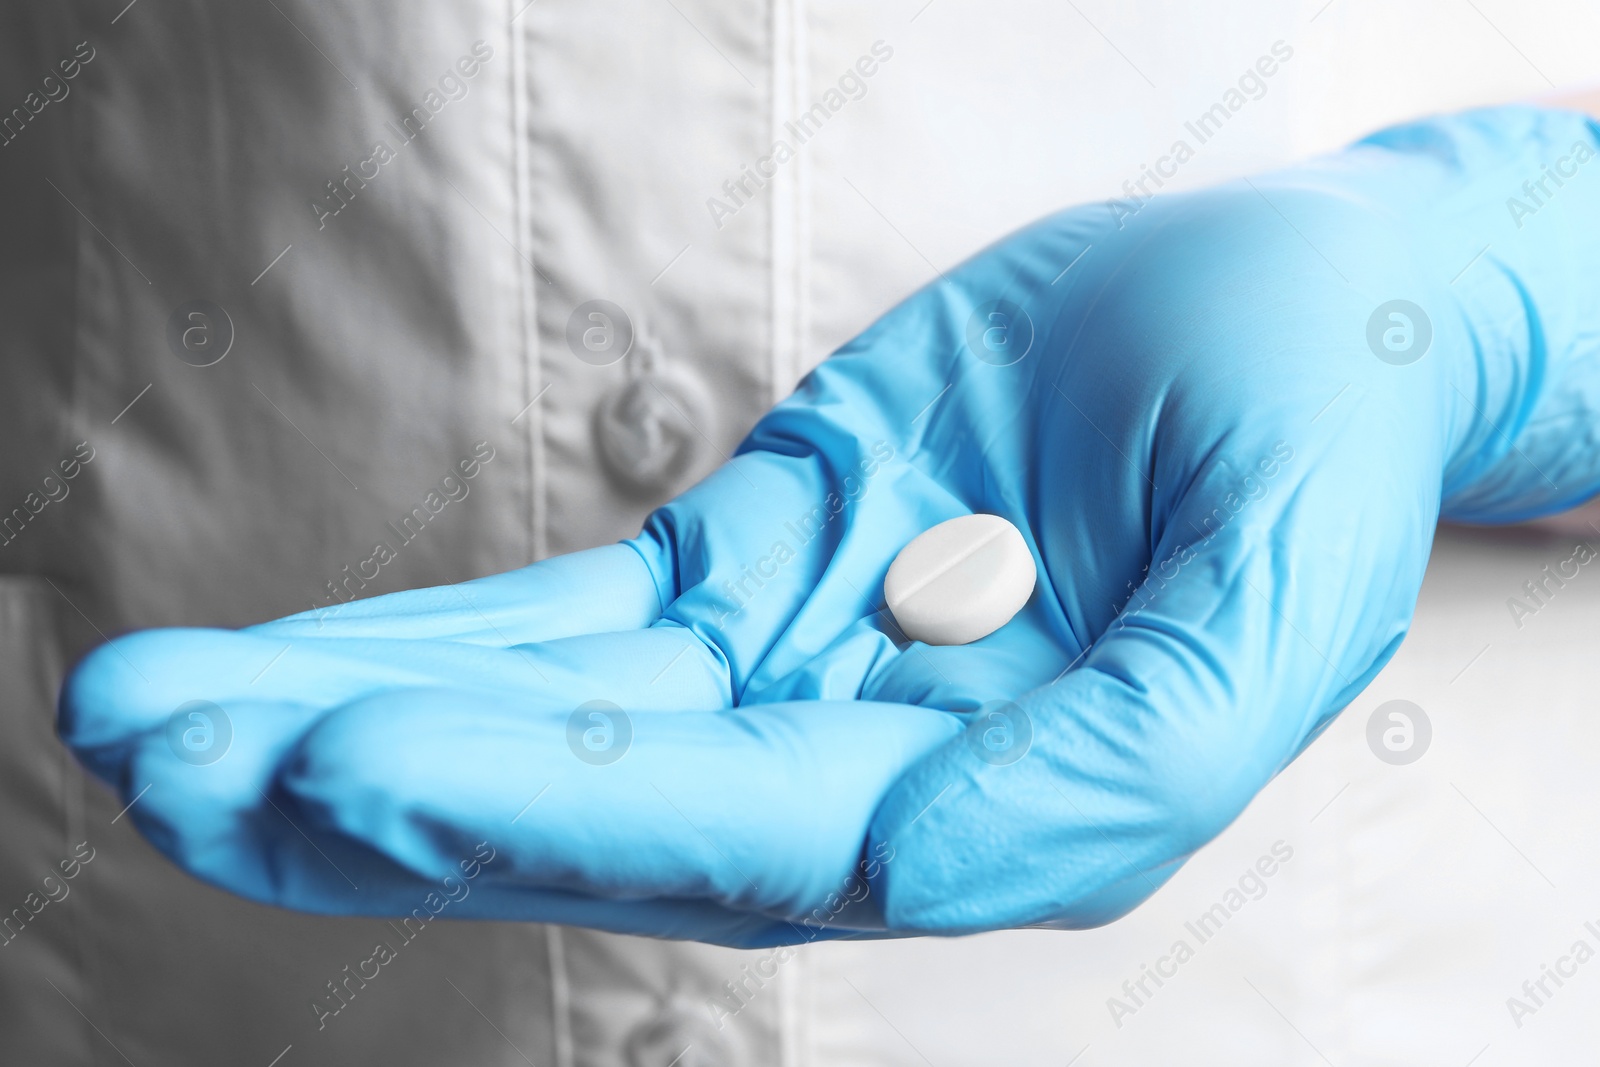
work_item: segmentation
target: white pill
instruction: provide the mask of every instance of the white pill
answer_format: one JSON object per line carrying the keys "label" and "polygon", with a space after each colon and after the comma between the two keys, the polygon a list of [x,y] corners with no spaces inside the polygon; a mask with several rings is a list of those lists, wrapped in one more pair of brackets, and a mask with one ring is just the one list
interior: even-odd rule
{"label": "white pill", "polygon": [[947,520],[918,535],[897,554],[883,582],[887,605],[907,637],[934,645],[955,645],[974,642],[1004,626],[1027,602],[1037,581],[1034,560],[1020,531],[1006,519],[990,514],[971,514]]}

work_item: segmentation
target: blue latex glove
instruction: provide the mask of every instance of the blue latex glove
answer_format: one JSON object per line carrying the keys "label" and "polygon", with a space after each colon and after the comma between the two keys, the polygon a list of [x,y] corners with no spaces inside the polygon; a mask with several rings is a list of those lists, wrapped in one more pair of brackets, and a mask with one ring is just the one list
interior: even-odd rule
{"label": "blue latex glove", "polygon": [[[1514,107],[1392,128],[1325,160],[1199,193],[1066,211],[1007,239],[916,294],[823,364],[758,424],[733,461],[653,515],[639,538],[459,586],[396,594],[240,631],[146,631],[90,654],[62,696],[62,736],[134,805],[130,816],[159,848],[198,876],[255,899],[330,913],[404,914],[483,841],[496,851],[453,914],[539,919],[737,944],[1105,922],[1132,909],[1218,832],[1369,683],[1406,634],[1438,517],[1500,523],[1563,509],[1600,490],[1600,174],[1594,125],[1573,114]],[[1002,514],[1021,528],[1037,560],[1040,585],[1021,615],[993,635],[963,648],[906,643],[882,608],[882,577],[900,547],[935,522],[974,511]],[[209,767],[176,759],[165,730],[174,708],[195,698],[217,702],[233,723],[232,749]],[[571,715],[592,699],[626,709],[610,721]]]}

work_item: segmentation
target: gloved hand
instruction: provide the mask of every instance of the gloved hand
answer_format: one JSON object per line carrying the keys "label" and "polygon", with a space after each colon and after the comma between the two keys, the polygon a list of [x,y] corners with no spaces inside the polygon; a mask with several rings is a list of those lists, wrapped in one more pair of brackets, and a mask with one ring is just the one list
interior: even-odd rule
{"label": "gloved hand", "polygon": [[[129,815],[158,847],[198,876],[254,899],[326,913],[405,914],[483,841],[495,852],[454,914],[547,920],[737,944],[1105,922],[1132,909],[1227,824],[1376,674],[1406,634],[1437,519],[1509,522],[1575,505],[1600,490],[1600,178],[1594,125],[1573,114],[1510,107],[1390,129],[1327,159],[1203,192],[1070,210],[1033,225],[930,284],[824,363],[759,423],[731,462],[653,515],[637,538],[463,585],[396,594],[233,632],[174,629],[134,634],[89,655],[62,694],[61,733],[83,760],[135,804]],[[897,550],[931,524],[973,511],[1001,514],[1020,527],[1039,565],[1036,595],[1007,627],[967,647],[907,643],[882,605],[882,579]],[[225,708],[234,736],[224,759],[199,767],[176,758],[166,728],[175,707],[198,698]]]}

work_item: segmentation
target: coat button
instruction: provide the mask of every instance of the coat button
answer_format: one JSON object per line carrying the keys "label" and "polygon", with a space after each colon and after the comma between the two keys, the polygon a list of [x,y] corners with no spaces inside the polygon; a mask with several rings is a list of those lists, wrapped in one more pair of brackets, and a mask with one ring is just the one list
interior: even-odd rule
{"label": "coat button", "polygon": [[706,423],[708,406],[699,383],[682,367],[666,371],[652,368],[634,376],[602,399],[595,411],[594,426],[597,450],[604,469],[623,489],[633,494],[654,496],[673,489],[691,467],[713,428]]}
{"label": "coat button", "polygon": [[665,1005],[656,1016],[641,1023],[632,1031],[626,1042],[625,1051],[630,1067],[725,1067],[732,1062],[728,1047],[702,1011],[698,1012],[686,1005]]}

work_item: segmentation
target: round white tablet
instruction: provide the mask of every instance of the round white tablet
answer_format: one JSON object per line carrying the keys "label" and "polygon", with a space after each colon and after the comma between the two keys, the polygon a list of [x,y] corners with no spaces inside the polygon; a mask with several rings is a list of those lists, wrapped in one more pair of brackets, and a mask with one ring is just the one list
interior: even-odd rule
{"label": "round white tablet", "polygon": [[897,554],[884,581],[885,602],[907,637],[933,645],[967,644],[990,634],[1008,622],[1029,599],[1037,579],[1034,560],[1019,530],[1002,517],[986,514],[971,514],[947,520],[918,535]]}

